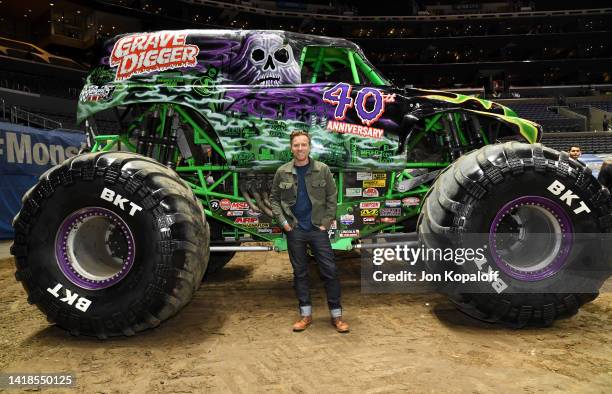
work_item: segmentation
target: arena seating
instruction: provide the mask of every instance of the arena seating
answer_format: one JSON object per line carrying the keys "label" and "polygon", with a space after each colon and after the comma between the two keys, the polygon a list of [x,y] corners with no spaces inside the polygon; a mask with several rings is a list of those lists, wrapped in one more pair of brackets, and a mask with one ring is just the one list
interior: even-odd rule
{"label": "arena seating", "polygon": [[[52,113],[36,107],[14,106],[0,98],[0,120],[9,121],[13,123],[42,128],[60,128],[67,130],[83,130],[83,127],[76,124],[75,116],[73,114],[59,113]],[[49,124],[50,125],[43,127],[42,120],[50,120]],[[4,104],[5,111],[2,111],[2,104]],[[28,119],[29,117],[31,121],[29,123]],[[57,124],[58,122],[61,126]]]}
{"label": "arena seating", "polygon": [[577,120],[562,115],[554,111],[557,109],[549,103],[530,103],[512,104],[510,106],[519,116],[541,124],[546,132],[565,132],[580,131],[580,124]]}
{"label": "arena seating", "polygon": [[575,105],[577,108],[590,106],[603,110],[603,111],[612,112],[612,100],[610,101],[589,101],[577,103]]}
{"label": "arena seating", "polygon": [[75,78],[66,78],[65,80],[49,78],[26,73],[11,71],[2,71],[0,78],[0,87],[2,88],[20,91],[28,93],[42,94],[49,96],[71,99],[77,99],[80,91],[80,84],[83,83]]}
{"label": "arena seating", "polygon": [[594,153],[608,153],[612,152],[612,132],[583,132],[579,133],[565,133],[545,134],[542,140],[543,144],[557,150],[566,151],[572,146],[580,146],[583,152]]}

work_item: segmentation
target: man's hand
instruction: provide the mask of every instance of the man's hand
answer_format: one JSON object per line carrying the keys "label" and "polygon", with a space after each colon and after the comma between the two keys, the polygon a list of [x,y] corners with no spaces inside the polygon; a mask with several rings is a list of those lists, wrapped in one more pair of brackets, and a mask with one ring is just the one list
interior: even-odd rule
{"label": "man's hand", "polygon": [[292,229],[292,227],[287,223],[285,223],[283,227],[286,232],[290,232]]}
{"label": "man's hand", "polygon": [[319,226],[319,229],[322,231],[327,231],[327,230],[324,226],[320,225],[322,226]]}

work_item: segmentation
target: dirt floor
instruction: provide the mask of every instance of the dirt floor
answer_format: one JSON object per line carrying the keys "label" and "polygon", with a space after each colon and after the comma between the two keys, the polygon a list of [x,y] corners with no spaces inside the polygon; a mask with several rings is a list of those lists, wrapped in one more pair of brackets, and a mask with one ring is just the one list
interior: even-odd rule
{"label": "dirt floor", "polygon": [[353,330],[347,335],[337,334],[329,324],[321,284],[316,280],[314,293],[315,319],[313,326],[303,333],[294,333],[290,330],[296,311],[287,254],[270,253],[240,254],[216,277],[202,286],[191,303],[180,313],[157,328],[133,337],[103,341],[93,338],[72,336],[48,323],[36,308],[27,304],[22,287],[14,278],[12,260],[0,261],[0,372],[71,372],[76,376],[77,388],[64,391],[89,393],[142,392],[358,392],[539,392],[564,391],[581,392],[612,392],[612,285],[606,284],[606,291],[595,301],[585,306],[578,315],[546,329],[510,330],[477,322],[456,311],[443,297],[435,295],[367,295],[360,292],[358,258],[340,262],[345,315]]}

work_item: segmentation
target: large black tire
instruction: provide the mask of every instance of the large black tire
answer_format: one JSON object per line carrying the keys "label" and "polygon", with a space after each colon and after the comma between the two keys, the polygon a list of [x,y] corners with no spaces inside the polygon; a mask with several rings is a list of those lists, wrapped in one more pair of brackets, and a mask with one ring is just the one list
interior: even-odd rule
{"label": "large black tire", "polygon": [[[451,281],[443,281],[440,288],[461,310],[474,317],[489,322],[499,322],[514,327],[550,325],[555,319],[574,315],[583,304],[596,298],[601,285],[611,275],[610,247],[602,239],[612,228],[612,206],[608,190],[602,187],[584,164],[569,158],[568,153],[555,151],[541,145],[510,142],[505,144],[489,145],[461,157],[440,175],[427,196],[418,224],[419,238],[428,248],[441,248],[485,245],[484,260],[478,261],[481,265],[470,263],[459,265],[451,262],[450,269],[459,274],[478,274],[479,269],[485,272],[490,268],[499,272],[499,281],[458,283]],[[442,274],[450,265],[439,262],[428,262],[429,271]],[[470,237],[475,234],[483,235],[477,243]]]}
{"label": "large black tire", "polygon": [[16,257],[16,277],[24,286],[30,303],[35,304],[52,322],[76,335],[82,334],[105,338],[109,336],[130,335],[156,326],[176,313],[189,302],[200,284],[208,262],[209,246],[209,230],[202,207],[189,188],[175,172],[146,157],[126,152],[104,152],[79,155],[51,169],[41,176],[38,183],[24,195],[22,208],[14,220],[15,240],[10,252]]}

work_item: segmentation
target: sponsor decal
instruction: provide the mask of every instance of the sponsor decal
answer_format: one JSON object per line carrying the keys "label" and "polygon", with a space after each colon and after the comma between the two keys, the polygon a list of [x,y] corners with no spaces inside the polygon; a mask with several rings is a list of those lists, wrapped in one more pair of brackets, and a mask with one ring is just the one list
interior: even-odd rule
{"label": "sponsor decal", "polygon": [[110,58],[110,67],[117,67],[115,80],[119,81],[127,79],[134,75],[160,71],[182,67],[192,67],[197,65],[197,57],[199,53],[199,46],[186,44],[187,33],[181,32],[162,31],[158,32],[129,35],[120,38],[113,47]]}
{"label": "sponsor decal", "polygon": [[135,212],[142,211],[143,208],[135,204],[128,199],[127,198],[123,198],[120,194],[116,194],[114,191],[107,188],[104,188],[100,196],[100,198],[106,201],[110,202],[124,211],[128,211],[130,216],[134,216]]}
{"label": "sponsor decal", "polygon": [[366,188],[372,188],[385,187],[386,183],[386,180],[384,179],[378,179],[374,180],[367,180],[363,181],[363,187]]}
{"label": "sponsor decal", "polygon": [[230,210],[247,210],[250,208],[247,202],[232,202],[230,208]]}
{"label": "sponsor decal", "polygon": [[259,223],[258,218],[254,217],[239,217],[234,220],[234,221],[236,224],[247,225],[251,224],[255,224]]}
{"label": "sponsor decal", "polygon": [[81,92],[79,97],[79,101],[86,102],[92,102],[109,101],[112,97],[115,87],[111,85],[105,85],[101,86],[93,85],[89,85],[84,88]]}
{"label": "sponsor decal", "polygon": [[245,211],[227,211],[226,216],[229,217],[243,216],[244,212]]}
{"label": "sponsor decal", "polygon": [[416,206],[420,205],[420,198],[416,197],[407,197],[402,199],[402,204],[405,206]]}
{"label": "sponsor decal", "polygon": [[345,196],[350,197],[361,197],[362,195],[362,188],[346,188],[345,192]]}
{"label": "sponsor decal", "polygon": [[270,225],[270,223],[248,223],[243,225],[243,226],[247,227],[258,228],[256,229],[263,228],[268,228]]}
{"label": "sponsor decal", "polygon": [[231,207],[231,201],[228,199],[222,199],[221,201],[220,199],[219,205],[222,210],[229,210]]}
{"label": "sponsor decal", "polygon": [[[270,227],[270,223],[263,223],[255,222],[257,223],[250,222],[248,223],[241,223],[242,226],[246,227],[259,229],[262,228],[266,228]],[[245,219],[249,219],[251,218],[245,217],[243,218]],[[240,219],[240,216],[239,218],[236,219]]]}
{"label": "sponsor decal", "polygon": [[353,237],[358,237],[359,235],[359,230],[341,230],[343,231],[339,231],[339,236],[340,238]]}
{"label": "sponsor decal", "polygon": [[375,224],[376,222],[376,218],[374,217],[362,217],[362,220],[363,224]]}
{"label": "sponsor decal", "polygon": [[279,227],[267,227],[269,223],[259,223],[258,225],[253,227],[258,227],[257,231],[258,233],[273,234],[281,233],[281,228]]}
{"label": "sponsor decal", "polygon": [[384,172],[375,172],[373,173],[372,174],[372,179],[377,180],[381,179],[385,179],[387,178],[387,174]]}
{"label": "sponsor decal", "polygon": [[346,215],[341,215],[340,220],[341,224],[346,225],[350,225],[354,223],[354,215],[348,214],[344,214]]}
{"label": "sponsor decal", "polygon": [[[569,207],[573,209],[574,214],[579,214],[583,212],[590,213],[591,209],[587,206],[585,202],[581,200],[579,196],[575,194],[558,180],[554,180],[547,189],[550,192],[554,195],[558,197],[560,201],[565,203]],[[577,205],[576,209],[573,208]]]}
{"label": "sponsor decal", "polygon": [[60,301],[66,303],[85,313],[92,303],[93,302],[84,297],[80,297],[78,293],[72,292],[67,288],[63,287],[64,293],[62,298],[60,298],[63,295],[59,293],[63,286],[58,283],[52,288],[47,288],[47,291]]}
{"label": "sponsor decal", "polygon": [[362,137],[380,139],[383,137],[384,131],[383,129],[376,128],[364,126],[348,123],[331,120],[328,120],[327,125],[327,129],[330,131],[342,134],[347,134],[356,135]]}
{"label": "sponsor decal", "polygon": [[363,190],[363,196],[366,197],[379,197],[379,193],[377,189],[375,188],[371,188],[371,187]]}
{"label": "sponsor decal", "polygon": [[220,207],[219,200],[210,200],[209,203],[210,208],[215,211],[219,209]]}
{"label": "sponsor decal", "polygon": [[357,181],[362,180],[371,180],[372,178],[372,173],[370,172],[357,172],[356,175],[356,179]]}
{"label": "sponsor decal", "polygon": [[381,218],[380,219],[381,223],[396,223],[396,220],[398,220],[394,217],[383,217]]}
{"label": "sponsor decal", "polygon": [[252,152],[246,152],[242,151],[244,152],[239,152],[234,155],[232,159],[232,164],[233,164],[239,167],[246,167],[252,165],[252,161],[255,160],[255,154]]}
{"label": "sponsor decal", "polygon": [[362,209],[360,213],[361,216],[378,216],[379,214],[379,209]]}
{"label": "sponsor decal", "polygon": [[[156,82],[165,86],[170,87],[175,87],[184,85],[185,81],[181,78],[171,78],[165,77],[161,78],[161,77],[156,79]],[[196,86],[193,86],[194,90],[199,93]]]}
{"label": "sponsor decal", "polygon": [[262,215],[262,213],[258,211],[255,211],[251,209],[250,208],[247,212],[248,217],[249,216],[258,217]]}
{"label": "sponsor decal", "polygon": [[352,144],[351,149],[351,153],[354,157],[358,157],[362,159],[371,159],[377,162],[384,163],[390,163],[394,161],[395,153],[394,148],[389,144],[385,144],[379,147],[373,148],[367,148],[360,146],[356,144]]}
{"label": "sponsor decal", "polygon": [[213,88],[215,83],[215,79],[218,74],[218,69],[212,66],[206,71],[206,75],[199,80],[193,87],[194,91],[199,94],[203,96],[209,96],[213,93],[214,89]]}
{"label": "sponsor decal", "polygon": [[402,201],[400,200],[386,200],[385,202],[385,206],[388,207],[400,207],[402,203]]}
{"label": "sponsor decal", "polygon": [[363,124],[369,126],[378,120],[384,114],[385,108],[385,103],[390,103],[395,102],[395,94],[385,94],[380,90],[375,88],[367,87],[358,90],[355,99],[352,98],[352,86],[347,83],[339,83],[324,92],[322,98],[324,102],[331,104],[336,107],[334,113],[334,118],[341,121],[345,119],[348,109],[354,107],[359,118]]}
{"label": "sponsor decal", "polygon": [[380,216],[388,216],[397,217],[401,216],[402,212],[401,208],[397,207],[399,208],[381,208],[380,211]]}
{"label": "sponsor decal", "polygon": [[371,202],[361,202],[360,205],[360,209],[375,209],[380,208],[380,202],[378,201],[375,201]]}

